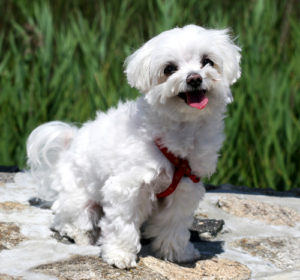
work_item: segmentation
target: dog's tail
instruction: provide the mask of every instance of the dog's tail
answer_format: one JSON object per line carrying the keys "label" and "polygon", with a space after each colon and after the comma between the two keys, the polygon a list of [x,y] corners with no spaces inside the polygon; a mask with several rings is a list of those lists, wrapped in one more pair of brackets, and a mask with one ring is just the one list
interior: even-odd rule
{"label": "dog's tail", "polygon": [[54,170],[61,154],[68,149],[72,142],[75,135],[77,134],[78,128],[72,125],[62,122],[54,121],[41,125],[33,130],[27,141],[27,154],[28,160],[27,162],[30,168],[29,172],[31,177],[39,186],[39,196],[44,199],[53,200],[56,198],[56,192],[52,185],[55,181],[54,174]]}

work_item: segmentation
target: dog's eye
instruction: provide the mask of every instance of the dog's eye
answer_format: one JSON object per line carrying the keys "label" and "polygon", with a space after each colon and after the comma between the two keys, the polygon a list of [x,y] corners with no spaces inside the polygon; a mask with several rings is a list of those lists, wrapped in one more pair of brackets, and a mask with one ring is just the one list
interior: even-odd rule
{"label": "dog's eye", "polygon": [[171,75],[175,72],[176,72],[178,68],[177,67],[176,65],[172,64],[168,64],[164,69],[164,73],[166,76],[170,76]]}
{"label": "dog's eye", "polygon": [[202,65],[203,67],[208,64],[212,66],[214,66],[214,62],[208,58],[203,58],[202,63]]}

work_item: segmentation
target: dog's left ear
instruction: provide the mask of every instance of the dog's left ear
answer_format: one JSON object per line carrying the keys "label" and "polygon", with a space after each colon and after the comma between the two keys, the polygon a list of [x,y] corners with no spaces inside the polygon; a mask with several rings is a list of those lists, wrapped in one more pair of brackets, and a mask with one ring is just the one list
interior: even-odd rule
{"label": "dog's left ear", "polygon": [[151,74],[150,76],[151,56],[152,50],[149,41],[137,50],[125,60],[125,71],[129,84],[139,90],[140,92],[145,93],[150,89],[151,85]]}
{"label": "dog's left ear", "polygon": [[236,45],[231,38],[230,34],[228,29],[224,29],[226,30],[217,31],[220,38],[220,52],[222,53],[223,61],[223,70],[224,74],[228,81],[229,85],[231,85],[235,83],[241,75],[240,62],[241,56],[240,51],[241,53],[241,48]]}
{"label": "dog's left ear", "polygon": [[[219,47],[219,53],[221,54],[223,61],[223,74],[227,81],[229,85],[233,84],[240,78],[241,74],[240,64],[241,56],[240,51],[241,53],[241,48],[236,45],[231,38],[230,33],[228,29],[222,30],[216,30],[216,35],[218,42],[217,46]],[[227,98],[227,102],[230,103],[234,100],[233,99],[230,89]]]}

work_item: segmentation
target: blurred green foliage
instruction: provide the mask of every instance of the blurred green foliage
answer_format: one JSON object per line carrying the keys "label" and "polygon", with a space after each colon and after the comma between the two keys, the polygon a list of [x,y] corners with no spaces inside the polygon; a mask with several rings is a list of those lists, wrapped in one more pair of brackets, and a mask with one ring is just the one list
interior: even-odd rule
{"label": "blurred green foliage", "polygon": [[236,42],[243,48],[242,77],[233,88],[235,101],[229,108],[226,129],[227,138],[222,149],[217,172],[208,182],[218,184],[228,182],[262,188],[270,187],[274,189],[287,190],[300,185],[300,152],[300,19],[299,2],[291,0],[252,0],[248,1],[196,0],[185,1],[171,0],[132,1],[126,0],[83,0],[63,1],[8,0],[0,2],[0,164],[25,166],[25,144],[26,138],[32,129],[44,122],[56,119],[79,123],[83,122],[94,117],[96,110],[105,110],[119,101],[136,97],[139,93],[128,86],[123,73],[123,62],[126,56],[148,39],[166,29],[191,23],[213,28],[231,27],[237,37]]}

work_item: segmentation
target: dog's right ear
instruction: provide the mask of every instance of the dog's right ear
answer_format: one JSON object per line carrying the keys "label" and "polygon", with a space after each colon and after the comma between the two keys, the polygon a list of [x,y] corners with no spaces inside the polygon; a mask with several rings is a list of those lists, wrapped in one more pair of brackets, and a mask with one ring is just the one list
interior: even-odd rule
{"label": "dog's right ear", "polygon": [[125,60],[125,71],[129,84],[139,90],[140,92],[145,93],[150,89],[152,81],[151,80],[150,70],[151,64],[151,56],[152,50],[150,45],[147,43],[137,50]]}

